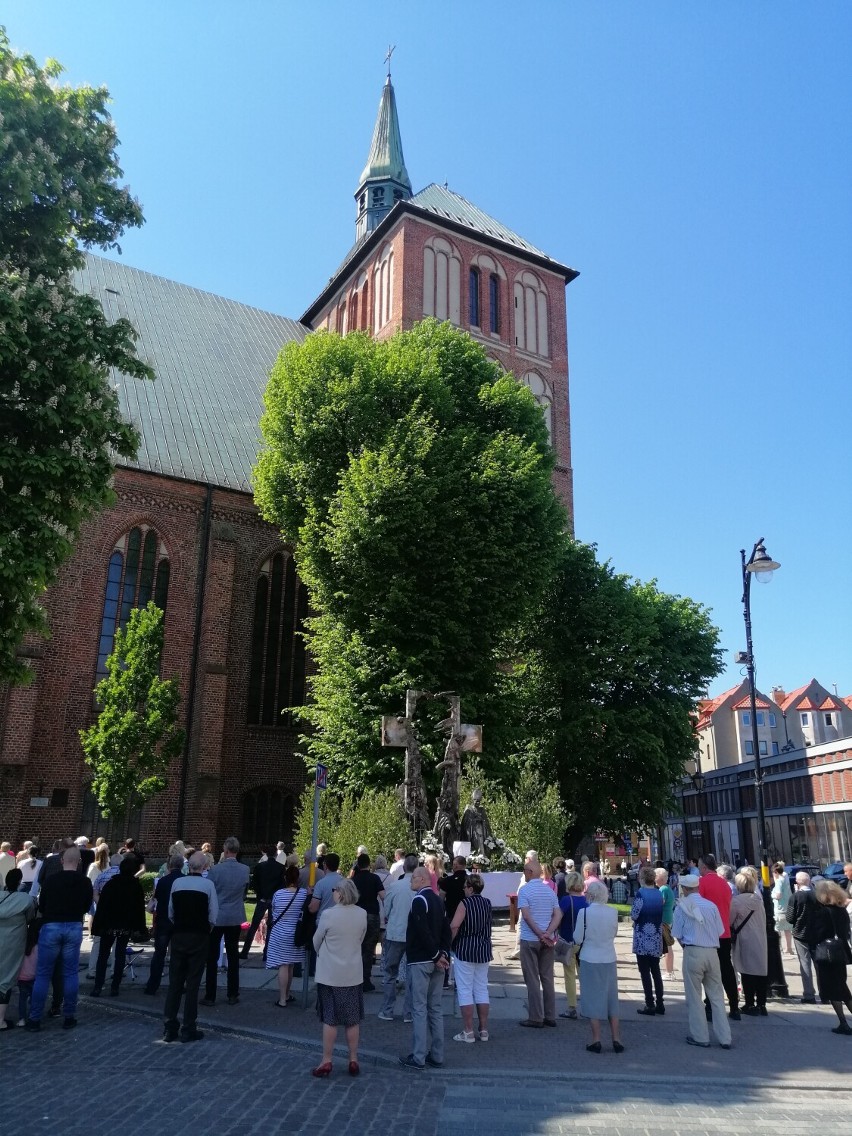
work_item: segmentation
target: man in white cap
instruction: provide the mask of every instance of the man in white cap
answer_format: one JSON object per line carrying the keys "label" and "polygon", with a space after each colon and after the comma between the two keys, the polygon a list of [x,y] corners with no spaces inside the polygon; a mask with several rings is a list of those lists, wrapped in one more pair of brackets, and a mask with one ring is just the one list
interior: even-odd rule
{"label": "man in white cap", "polygon": [[698,893],[699,876],[681,875],[678,880],[681,898],[675,909],[671,933],[683,947],[683,980],[688,1013],[689,1033],[686,1039],[688,1044],[705,1048],[710,1046],[709,1031],[702,998],[702,987],[711,1007],[713,1030],[721,1047],[729,1050],[731,1046],[731,1034],[729,1021],[725,1009],[725,999],[718,954],[719,939],[725,929],[717,906]]}

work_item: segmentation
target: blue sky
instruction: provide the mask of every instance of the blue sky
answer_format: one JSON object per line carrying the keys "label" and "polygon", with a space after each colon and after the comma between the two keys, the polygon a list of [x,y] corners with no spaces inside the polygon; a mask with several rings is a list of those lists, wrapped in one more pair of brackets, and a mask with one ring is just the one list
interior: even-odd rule
{"label": "blue sky", "polygon": [[[847,0],[810,5],[778,0],[633,3],[545,2],[521,6],[501,0],[367,6],[354,4],[148,0],[143,6],[96,0],[6,0],[2,17],[15,47],[63,61],[71,81],[105,84],[112,92],[126,178],[144,205],[147,225],[124,240],[124,259],[138,267],[297,318],[319,291],[353,241],[355,184],[368,152],[388,42],[398,47],[392,64],[407,164],[415,187],[444,181],[582,275],[567,289],[577,532],[622,570],[709,605],[731,655],[743,647],[739,550],[762,536],[782,568],[770,586],[752,591],[759,685],[794,687],[815,676],[852,694],[852,508],[850,504],[852,321],[852,147],[852,9]],[[739,680],[733,664],[712,692]]]}

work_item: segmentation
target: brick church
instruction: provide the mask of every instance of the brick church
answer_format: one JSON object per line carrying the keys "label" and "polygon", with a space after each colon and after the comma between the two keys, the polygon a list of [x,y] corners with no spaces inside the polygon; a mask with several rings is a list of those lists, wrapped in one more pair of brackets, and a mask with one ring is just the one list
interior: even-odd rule
{"label": "brick church", "polygon": [[45,599],[52,637],[23,645],[34,674],[28,687],[0,688],[0,839],[33,839],[43,847],[59,835],[130,835],[101,816],[90,790],[77,731],[95,718],[94,690],[116,635],[133,608],[154,599],[166,612],[162,675],[180,679],[187,746],[169,774],[169,787],[131,820],[132,834],[157,856],[178,836],[198,842],[237,833],[250,852],[266,841],[289,840],[306,769],[298,751],[298,727],[288,709],[304,701],[307,658],[298,632],[308,604],[289,549],[254,509],[250,478],[259,443],[258,421],[267,377],[281,347],[322,328],[341,334],[360,329],[383,339],[427,316],[448,321],[470,333],[503,368],[528,385],[544,410],[557,459],[554,483],[570,511],[572,500],[565,286],[577,275],[455,192],[434,183],[415,194],[405,166],[393,85],[389,74],[382,92],[368,159],[355,194],[356,240],[338,269],[298,321],[281,317],[98,257],[89,256],[78,285],[98,298],[109,316],[128,318],[138,332],[138,353],[157,372],[154,384],[113,376],[125,413],[142,435],[137,460],[115,469],[115,505],[93,518]]}

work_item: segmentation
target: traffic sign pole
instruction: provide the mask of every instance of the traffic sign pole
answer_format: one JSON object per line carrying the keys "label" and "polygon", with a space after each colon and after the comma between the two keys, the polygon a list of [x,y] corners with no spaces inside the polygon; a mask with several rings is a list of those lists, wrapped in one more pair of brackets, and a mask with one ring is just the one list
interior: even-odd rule
{"label": "traffic sign pole", "polygon": [[[309,871],[309,886],[312,890],[316,881],[318,833],[319,829],[320,795],[321,791],[327,787],[327,767],[321,764],[317,764],[315,774],[312,832]],[[303,969],[303,1007],[307,1008],[308,1003],[309,981],[313,949],[312,944],[307,944]]]}

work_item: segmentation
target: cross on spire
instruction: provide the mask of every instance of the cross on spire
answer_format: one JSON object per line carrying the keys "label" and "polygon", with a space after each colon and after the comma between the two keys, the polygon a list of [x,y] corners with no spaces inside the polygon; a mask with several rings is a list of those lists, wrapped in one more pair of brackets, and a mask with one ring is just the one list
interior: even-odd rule
{"label": "cross on spire", "polygon": [[387,53],[384,60],[387,66],[387,75],[390,79],[391,71],[391,59],[392,55],[395,50],[395,45],[389,45]]}

